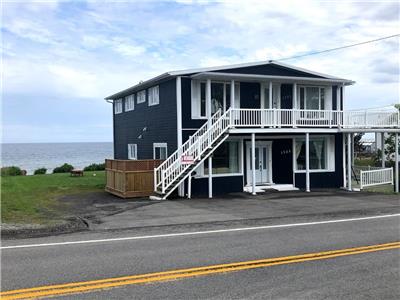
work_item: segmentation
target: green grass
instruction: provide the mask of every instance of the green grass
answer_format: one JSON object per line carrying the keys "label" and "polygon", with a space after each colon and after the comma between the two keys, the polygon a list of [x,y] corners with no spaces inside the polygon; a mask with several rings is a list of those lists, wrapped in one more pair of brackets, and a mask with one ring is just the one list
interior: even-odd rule
{"label": "green grass", "polygon": [[[64,195],[104,190],[105,182],[105,171],[96,171],[94,172],[85,172],[83,177],[71,177],[69,173],[25,176],[15,176],[1,177],[1,210],[2,222],[7,223],[15,223],[38,224],[48,223],[62,216],[63,207],[57,200],[57,198]],[[96,172],[96,176],[92,175]]]}
{"label": "green grass", "polygon": [[354,160],[354,165],[359,166],[374,166],[375,164],[373,158],[367,157],[361,157],[363,158],[358,158]]}

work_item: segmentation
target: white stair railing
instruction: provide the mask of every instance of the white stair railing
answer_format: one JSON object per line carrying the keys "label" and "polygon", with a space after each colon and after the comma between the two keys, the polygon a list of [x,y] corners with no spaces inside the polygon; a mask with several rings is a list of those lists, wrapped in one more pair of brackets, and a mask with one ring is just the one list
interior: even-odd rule
{"label": "white stair railing", "polygon": [[379,168],[381,169],[367,170],[360,170],[360,189],[362,189],[369,186],[381,185],[386,184],[393,184],[393,168]]}
{"label": "white stair railing", "polygon": [[195,164],[198,162],[207,149],[210,149],[213,143],[225,132],[230,128],[230,110],[226,111],[222,116],[220,110],[212,116],[211,125],[207,122],[192,136],[179,148],[158,167],[154,171],[154,183],[155,191],[165,194],[166,189],[172,185],[191,165],[186,164],[182,162],[182,157],[191,156]]}

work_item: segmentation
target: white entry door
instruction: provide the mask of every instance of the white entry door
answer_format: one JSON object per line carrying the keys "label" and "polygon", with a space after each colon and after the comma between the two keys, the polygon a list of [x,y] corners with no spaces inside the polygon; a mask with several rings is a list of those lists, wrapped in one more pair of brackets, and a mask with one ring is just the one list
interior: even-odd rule
{"label": "white entry door", "polygon": [[[272,150],[271,143],[273,142],[267,141],[260,141],[255,143],[255,172],[256,184],[260,185],[268,183],[272,183]],[[246,152],[247,160],[246,158],[247,172],[247,184],[250,185],[252,184],[252,165],[251,154],[252,156],[251,142],[246,142]]]}

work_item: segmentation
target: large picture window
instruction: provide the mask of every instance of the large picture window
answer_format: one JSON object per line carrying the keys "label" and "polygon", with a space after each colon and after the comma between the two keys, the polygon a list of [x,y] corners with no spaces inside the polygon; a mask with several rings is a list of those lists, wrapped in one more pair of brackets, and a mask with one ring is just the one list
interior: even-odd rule
{"label": "large picture window", "polygon": [[[212,156],[212,167],[213,165],[212,172],[214,174],[231,174],[240,172],[239,161],[239,145],[240,145],[239,141],[229,141],[221,144],[214,152]],[[204,175],[208,175],[208,166],[207,161],[204,165]]]}
{"label": "large picture window", "polygon": [[[309,143],[309,166],[310,170],[319,170],[330,171],[334,169],[334,141],[329,137],[311,137]],[[306,149],[305,138],[295,139],[295,170],[298,171],[306,170]]]}
{"label": "large picture window", "polygon": [[[223,113],[231,107],[231,84],[226,82],[211,82],[211,114],[215,114],[220,108]],[[203,119],[207,118],[207,112],[206,89],[206,82],[201,81],[192,80],[192,87],[191,85],[192,93],[192,119]],[[240,107],[240,87],[238,82],[235,86],[235,107]]]}
{"label": "large picture window", "polygon": [[310,110],[324,110],[325,108],[325,88],[323,87],[313,87],[309,86],[311,87],[300,87],[299,108],[305,110],[303,109]]}

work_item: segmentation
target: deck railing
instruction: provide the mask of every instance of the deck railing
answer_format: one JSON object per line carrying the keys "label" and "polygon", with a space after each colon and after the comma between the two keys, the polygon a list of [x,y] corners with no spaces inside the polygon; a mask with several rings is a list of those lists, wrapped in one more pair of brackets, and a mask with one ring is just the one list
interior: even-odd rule
{"label": "deck railing", "polygon": [[360,189],[362,189],[369,186],[381,185],[386,184],[393,184],[393,168],[382,168],[378,169],[370,170],[363,171],[365,170],[360,170]]}

